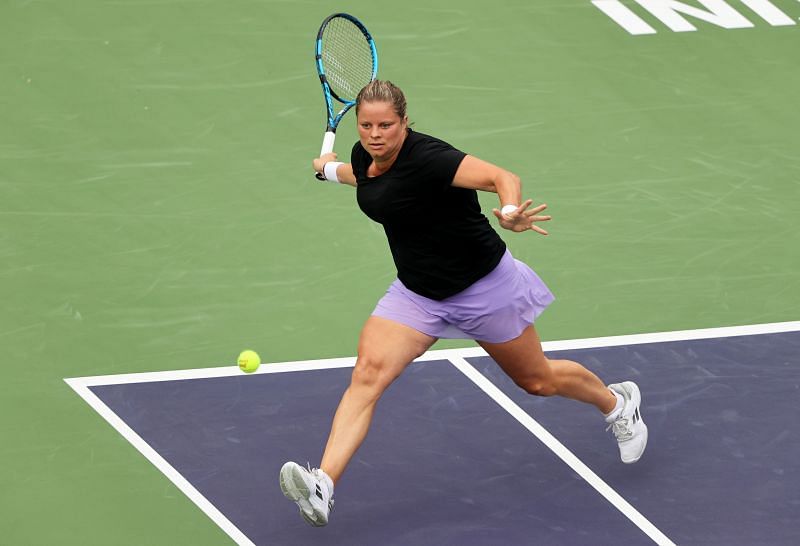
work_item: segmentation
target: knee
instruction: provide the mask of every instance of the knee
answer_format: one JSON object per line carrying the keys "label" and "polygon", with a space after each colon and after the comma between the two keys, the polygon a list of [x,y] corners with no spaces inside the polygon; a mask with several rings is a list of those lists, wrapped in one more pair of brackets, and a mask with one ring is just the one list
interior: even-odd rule
{"label": "knee", "polygon": [[555,395],[557,391],[552,381],[547,378],[537,377],[530,377],[514,381],[515,383],[526,392],[532,395],[546,397]]}
{"label": "knee", "polygon": [[389,375],[382,364],[381,360],[368,356],[359,356],[353,371],[351,379],[351,385],[356,388],[363,389],[380,393],[390,384],[393,379]]}

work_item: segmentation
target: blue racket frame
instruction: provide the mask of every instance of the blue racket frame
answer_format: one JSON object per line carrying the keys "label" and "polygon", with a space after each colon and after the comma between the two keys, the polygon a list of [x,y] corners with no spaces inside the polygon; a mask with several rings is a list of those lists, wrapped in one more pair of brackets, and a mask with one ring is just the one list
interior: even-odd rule
{"label": "blue racket frame", "polygon": [[[328,82],[322,62],[322,39],[323,31],[331,20],[338,17],[348,19],[360,29],[368,43],[372,54],[372,71],[371,80],[377,79],[378,59],[377,50],[373,38],[362,22],[352,15],[345,13],[334,13],[326,18],[320,26],[315,45],[315,56],[317,70],[322,87],[327,109],[327,122],[325,136],[320,154],[330,153],[333,149],[336,129],[342,118],[355,104],[355,100],[346,99],[338,96],[331,88]],[[334,99],[345,105],[337,115],[334,111]],[[318,173],[317,177],[322,178]]]}

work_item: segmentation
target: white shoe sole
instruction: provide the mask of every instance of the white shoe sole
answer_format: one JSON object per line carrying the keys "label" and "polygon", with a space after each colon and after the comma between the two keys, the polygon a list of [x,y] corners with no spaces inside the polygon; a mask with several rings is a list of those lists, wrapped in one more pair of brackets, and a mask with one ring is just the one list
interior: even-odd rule
{"label": "white shoe sole", "polygon": [[289,462],[282,467],[280,474],[280,486],[284,496],[298,505],[301,514],[306,521],[313,526],[325,526],[328,522],[327,514],[319,510],[314,508],[310,500],[312,494],[303,476],[305,470],[295,463]]}

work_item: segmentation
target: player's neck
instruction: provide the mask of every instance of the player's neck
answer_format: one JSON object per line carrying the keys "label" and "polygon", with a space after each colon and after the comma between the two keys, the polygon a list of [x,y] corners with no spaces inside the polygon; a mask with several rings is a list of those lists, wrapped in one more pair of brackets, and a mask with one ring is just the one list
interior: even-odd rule
{"label": "player's neck", "polygon": [[384,173],[389,170],[396,160],[399,153],[399,149],[398,151],[388,158],[380,158],[382,159],[374,158],[373,161],[373,169],[376,176]]}

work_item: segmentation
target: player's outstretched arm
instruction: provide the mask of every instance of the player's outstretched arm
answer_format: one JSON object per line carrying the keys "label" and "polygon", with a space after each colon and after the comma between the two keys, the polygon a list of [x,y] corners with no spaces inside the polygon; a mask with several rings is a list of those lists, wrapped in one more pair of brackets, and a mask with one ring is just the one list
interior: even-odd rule
{"label": "player's outstretched arm", "polygon": [[452,185],[458,187],[497,193],[501,202],[505,204],[511,203],[519,204],[521,200],[521,182],[518,176],[500,167],[471,155],[466,155],[456,171]]}
{"label": "player's outstretched arm", "polygon": [[322,174],[326,180],[354,186],[356,186],[356,179],[352,169],[352,164],[337,162],[337,153],[331,152],[313,160],[312,164],[315,171]]}
{"label": "player's outstretched arm", "polygon": [[521,203],[521,182],[518,176],[493,164],[479,159],[473,156],[467,155],[462,161],[455,175],[452,185],[458,187],[485,191],[497,193],[502,209],[493,209],[494,214],[498,219],[501,227],[516,232],[521,232],[531,230],[543,235],[548,235],[547,231],[536,225],[537,222],[545,222],[552,218],[548,215],[539,215],[548,207],[545,203],[529,209],[533,202],[529,199]]}

